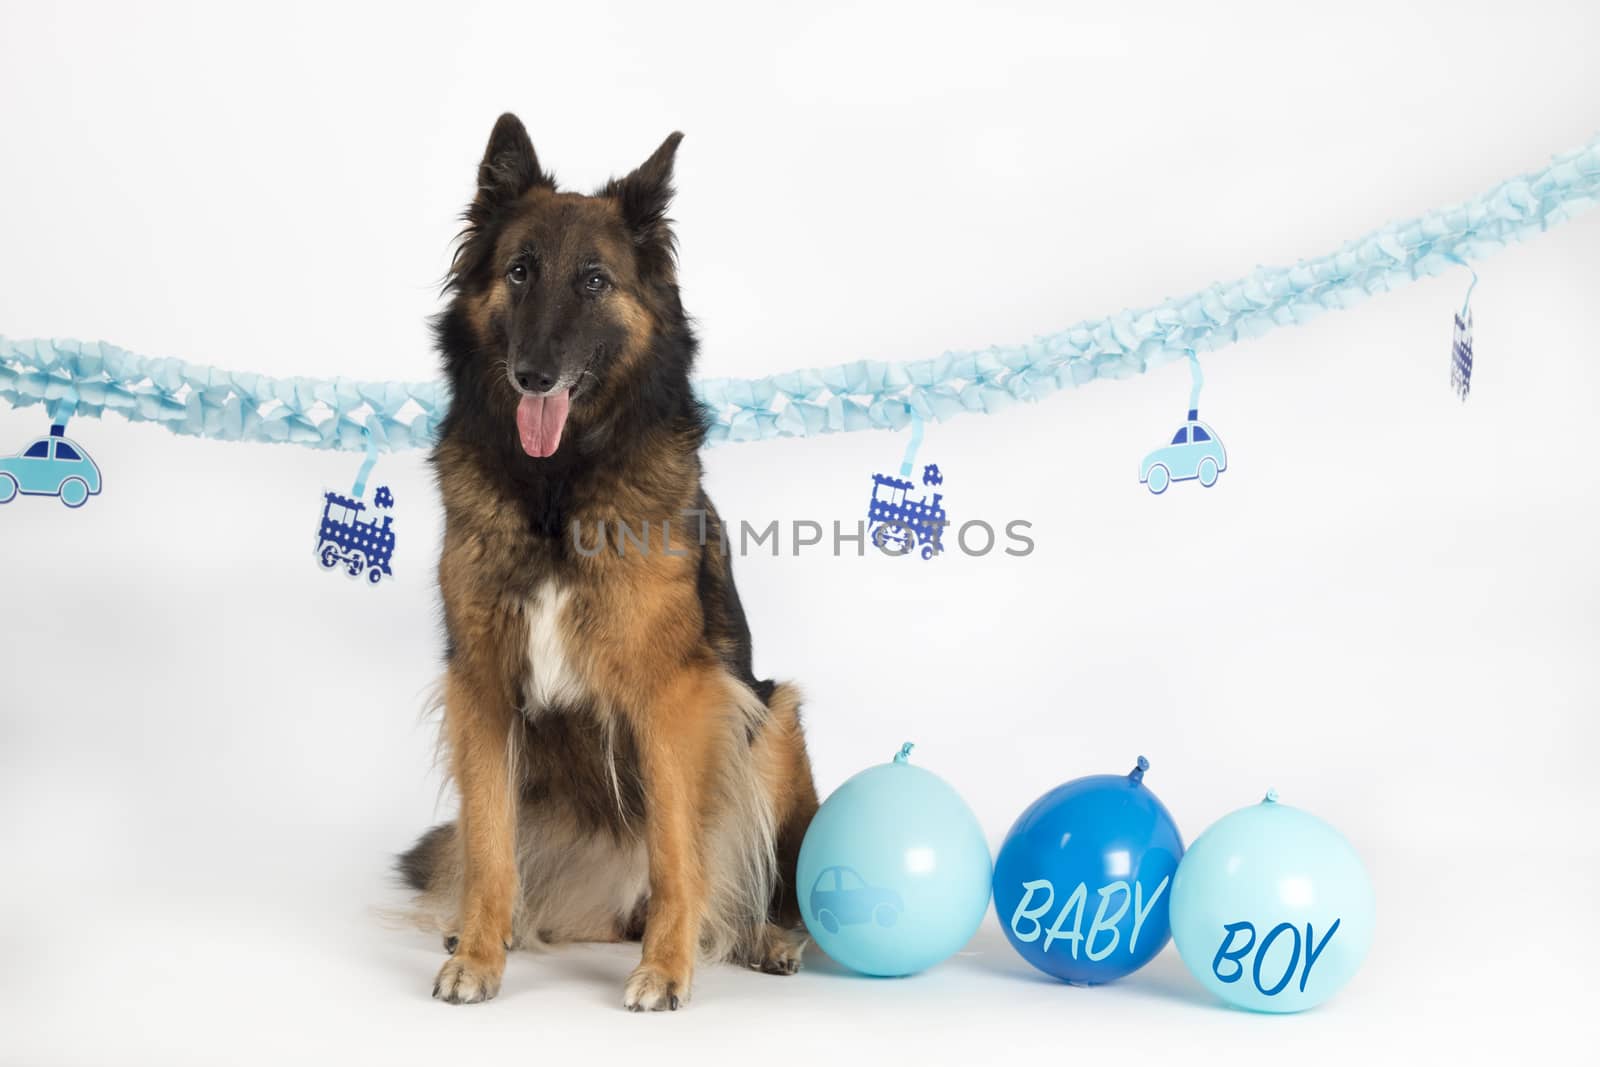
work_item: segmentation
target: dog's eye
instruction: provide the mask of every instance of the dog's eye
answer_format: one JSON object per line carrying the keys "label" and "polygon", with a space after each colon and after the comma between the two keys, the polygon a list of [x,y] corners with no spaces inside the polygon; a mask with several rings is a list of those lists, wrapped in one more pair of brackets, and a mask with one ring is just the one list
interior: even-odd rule
{"label": "dog's eye", "polygon": [[513,285],[523,285],[528,279],[528,271],[527,266],[523,263],[519,262],[512,265],[507,272],[506,277],[508,282]]}
{"label": "dog's eye", "polygon": [[596,271],[588,274],[585,279],[584,285],[586,290],[590,293],[599,293],[603,291],[608,287],[609,283],[605,276],[600,272]]}

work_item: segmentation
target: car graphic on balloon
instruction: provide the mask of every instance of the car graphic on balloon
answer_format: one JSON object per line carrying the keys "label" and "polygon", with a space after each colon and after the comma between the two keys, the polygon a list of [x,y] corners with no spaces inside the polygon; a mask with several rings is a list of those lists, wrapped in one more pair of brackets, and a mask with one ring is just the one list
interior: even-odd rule
{"label": "car graphic on balloon", "polygon": [[63,436],[64,425],[52,425],[49,437],[38,438],[15,457],[0,458],[0,504],[8,503],[18,495],[58,496],[68,508],[82,507],[88,497],[101,493],[101,476],[98,467],[81,447]]}
{"label": "car graphic on balloon", "polygon": [[822,869],[810,891],[810,908],[817,921],[830,933],[836,933],[841,926],[864,924],[871,921],[882,927],[893,927],[904,907],[902,899],[894,890],[869,885],[852,867],[835,866]]}
{"label": "car graphic on balloon", "polygon": [[1199,421],[1197,409],[1190,409],[1185,423],[1177,432],[1169,445],[1148,454],[1141,463],[1139,480],[1146,485],[1152,494],[1161,494],[1175,481],[1198,480],[1203,487],[1215,485],[1220,473],[1226,469],[1226,455],[1221,441],[1209,426]]}

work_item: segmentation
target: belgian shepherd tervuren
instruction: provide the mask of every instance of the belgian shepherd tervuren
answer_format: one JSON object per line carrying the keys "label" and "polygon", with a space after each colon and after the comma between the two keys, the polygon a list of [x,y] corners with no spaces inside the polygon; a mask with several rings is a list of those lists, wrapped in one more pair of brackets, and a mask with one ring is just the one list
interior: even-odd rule
{"label": "belgian shepherd tervuren", "polygon": [[715,512],[702,487],[699,459],[707,420],[690,387],[696,341],[680,302],[669,208],[677,133],[635,170],[589,196],[562,190],[542,167],[521,121],[507,113],[492,131],[448,280],[449,305],[435,326],[453,397],[432,457],[447,516],[439,570],[446,630],[443,734],[461,804],[457,821],[427,831],[399,865],[452,954],[436,977],[434,996],[455,1004],[495,997],[509,948],[567,941],[642,939],[642,960],[625,983],[622,1003],[631,1010],[674,1010],[688,1000],[696,957],[733,961],[776,974],[794,974],[805,942],[793,882],[798,846],[817,804],[794,688],[754,677],[749,633]]}

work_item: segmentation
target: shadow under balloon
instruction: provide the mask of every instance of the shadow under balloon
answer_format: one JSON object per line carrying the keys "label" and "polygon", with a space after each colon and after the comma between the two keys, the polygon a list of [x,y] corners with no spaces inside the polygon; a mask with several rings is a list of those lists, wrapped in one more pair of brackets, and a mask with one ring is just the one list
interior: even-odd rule
{"label": "shadow under balloon", "polygon": [[1130,975],[1103,985],[1086,986],[1066,982],[1037,970],[1017,953],[1001,931],[986,924],[963,951],[941,966],[957,967],[989,976],[1041,986],[1056,986],[1066,990],[1077,989],[1115,991],[1120,995],[1131,995],[1179,1003],[1202,1009],[1233,1011],[1230,1006],[1207,993],[1194,979],[1170,944],[1147,965]]}
{"label": "shadow under balloon", "polygon": [[848,968],[831,957],[813,940],[808,943],[804,952],[802,973],[810,976],[864,982],[891,982],[915,979],[921,975],[952,972],[989,972],[1006,973],[1019,980],[1038,979],[1042,982],[1060,984],[1033,969],[1013,951],[1003,935],[990,929],[987,921],[965,947],[950,958],[926,970],[903,976],[880,976],[866,975]]}
{"label": "shadow under balloon", "polygon": [[1182,961],[1174,947],[1169,945],[1146,966],[1113,984],[1135,995],[1183,1004],[1206,1010],[1233,1014],[1240,1010],[1214,996],[1198,983]]}
{"label": "shadow under balloon", "polygon": [[801,973],[810,977],[843,978],[861,981],[881,980],[892,981],[896,979],[862,975],[848,968],[833,959],[814,941],[809,941],[803,953]]}

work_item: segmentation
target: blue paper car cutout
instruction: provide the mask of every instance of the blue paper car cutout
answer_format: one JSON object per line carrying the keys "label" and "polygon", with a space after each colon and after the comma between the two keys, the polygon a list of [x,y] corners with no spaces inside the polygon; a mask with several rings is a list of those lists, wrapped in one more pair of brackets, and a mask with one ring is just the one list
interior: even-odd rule
{"label": "blue paper car cutout", "polygon": [[810,906],[813,916],[829,933],[836,933],[841,926],[862,924],[872,921],[883,927],[893,926],[903,910],[902,898],[894,890],[870,886],[853,868],[836,866],[826,868],[820,872],[810,894]]}
{"label": "blue paper car cutout", "polygon": [[1139,479],[1154,494],[1163,493],[1171,482],[1196,479],[1205,487],[1214,486],[1220,473],[1226,469],[1226,456],[1222,443],[1211,428],[1197,419],[1197,409],[1190,409],[1186,422],[1175,435],[1170,445],[1149,453],[1141,463]]}
{"label": "blue paper car cutout", "polygon": [[90,496],[101,492],[101,477],[98,467],[81,447],[63,436],[64,425],[52,425],[49,436],[35,440],[17,456],[0,459],[0,504],[8,503],[20,493],[26,495],[57,496],[70,508],[81,507]]}

